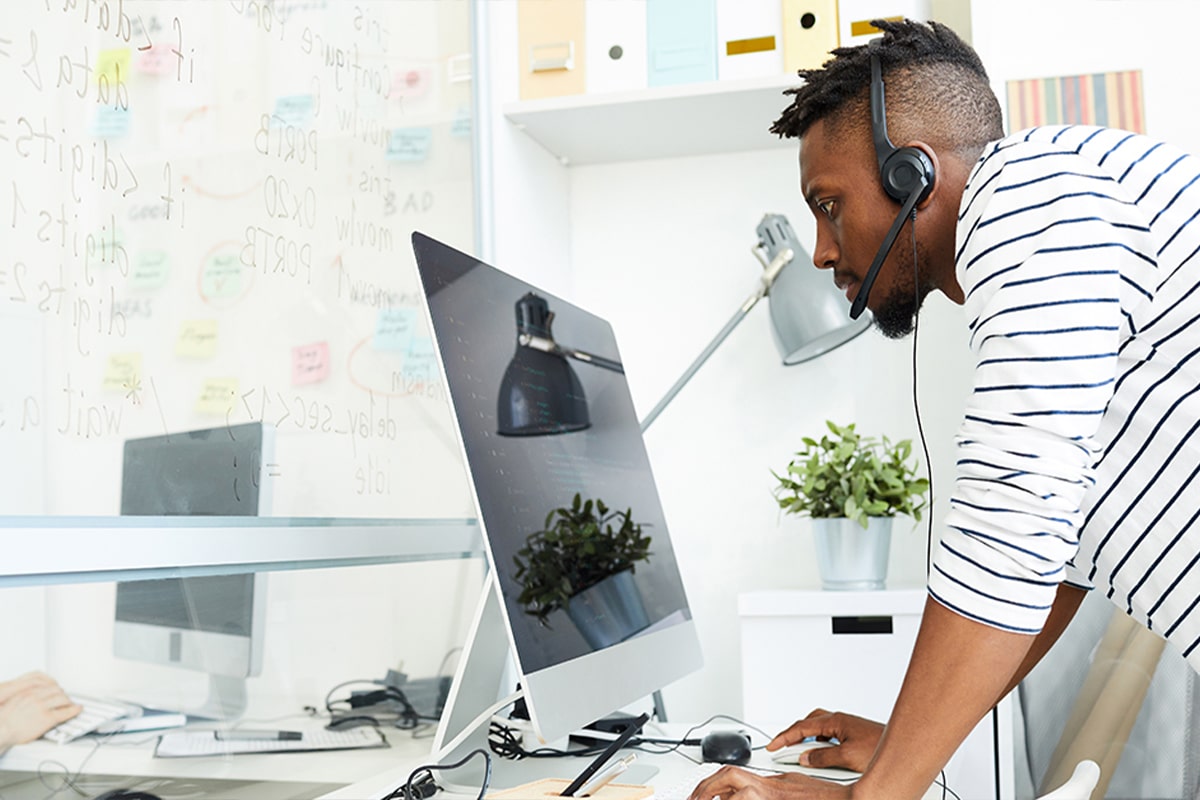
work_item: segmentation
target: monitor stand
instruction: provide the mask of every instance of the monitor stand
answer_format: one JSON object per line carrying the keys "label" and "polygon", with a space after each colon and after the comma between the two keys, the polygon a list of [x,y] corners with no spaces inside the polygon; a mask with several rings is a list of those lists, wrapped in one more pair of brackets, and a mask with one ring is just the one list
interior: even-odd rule
{"label": "monitor stand", "polygon": [[[523,696],[522,689],[508,695],[501,692],[508,666],[514,663],[499,591],[491,571],[485,578],[478,603],[434,741],[432,763],[446,765],[462,761],[475,749],[484,749],[492,758],[490,785],[494,789],[504,789],[547,778],[574,779],[592,759],[579,757],[502,759],[487,747],[491,715],[499,713]],[[449,791],[477,794],[484,775],[484,759],[476,754],[457,769],[435,773],[436,781]],[[659,770],[655,767],[636,763],[621,777],[624,783],[647,783]]]}
{"label": "monitor stand", "polygon": [[244,713],[248,704],[246,684],[245,679],[218,675],[209,675],[209,694],[203,705],[194,710],[185,710],[187,717],[225,721],[240,718]]}

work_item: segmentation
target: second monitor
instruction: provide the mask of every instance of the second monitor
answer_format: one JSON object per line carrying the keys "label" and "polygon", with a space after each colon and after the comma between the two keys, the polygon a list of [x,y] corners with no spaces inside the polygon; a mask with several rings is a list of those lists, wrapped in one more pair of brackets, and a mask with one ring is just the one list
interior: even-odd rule
{"label": "second monitor", "polygon": [[[209,698],[200,708],[180,709],[196,716],[227,719],[239,716],[247,705],[245,679],[259,674],[262,668],[266,593],[266,575],[236,574],[121,582],[117,584],[113,647],[118,657],[205,672],[210,677]],[[270,509],[271,485],[263,463],[273,457],[274,429],[270,424],[254,423],[127,440],[124,448],[121,515],[188,516],[260,516]]]}

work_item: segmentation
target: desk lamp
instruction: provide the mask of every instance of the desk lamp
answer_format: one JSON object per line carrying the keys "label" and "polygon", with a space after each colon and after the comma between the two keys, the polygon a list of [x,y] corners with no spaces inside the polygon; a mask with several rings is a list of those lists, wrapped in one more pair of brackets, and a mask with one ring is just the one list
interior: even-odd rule
{"label": "desk lamp", "polygon": [[756,229],[758,240],[752,251],[764,267],[757,288],[741,305],[733,316],[644,419],[640,426],[644,432],[685,385],[761,299],[768,296],[773,335],[784,365],[795,365],[822,355],[859,335],[869,327],[870,318],[849,319],[844,300],[831,280],[811,267],[810,260],[786,217],[780,214],[766,214]]}
{"label": "desk lamp", "polygon": [[[773,335],[784,365],[794,365],[816,358],[861,334],[870,324],[869,316],[854,321],[847,316],[845,304],[832,281],[804,263],[809,260],[786,216],[768,213],[756,228],[758,240],[752,251],[764,266],[758,286],[640,424],[644,432],[762,298],[769,296]],[[545,435],[582,430],[590,426],[585,394],[568,358],[623,373],[621,363],[560,344],[554,340],[550,326],[554,315],[543,298],[529,293],[516,303],[518,346],[502,380],[498,406],[498,432],[503,435]]]}

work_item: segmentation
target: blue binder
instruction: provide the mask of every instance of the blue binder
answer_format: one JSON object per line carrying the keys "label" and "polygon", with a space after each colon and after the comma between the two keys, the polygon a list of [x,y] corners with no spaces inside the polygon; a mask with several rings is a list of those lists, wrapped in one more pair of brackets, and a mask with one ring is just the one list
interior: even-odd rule
{"label": "blue binder", "polygon": [[647,0],[648,86],[663,86],[717,80],[717,55],[716,0]]}

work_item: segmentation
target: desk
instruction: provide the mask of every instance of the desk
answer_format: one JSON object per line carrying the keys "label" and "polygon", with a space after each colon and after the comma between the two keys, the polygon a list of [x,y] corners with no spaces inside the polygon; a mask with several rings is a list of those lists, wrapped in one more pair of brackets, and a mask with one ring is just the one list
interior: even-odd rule
{"label": "desk", "polygon": [[[387,729],[388,748],[310,752],[230,755],[187,758],[155,758],[152,751],[159,732],[129,733],[102,741],[88,736],[64,746],[42,740],[13,748],[0,757],[0,799],[9,800],[43,799],[53,794],[36,778],[39,768],[48,774],[51,786],[57,786],[63,775],[81,773],[88,778],[80,781],[89,797],[129,783],[115,783],[113,777],[149,779],[168,778],[207,785],[172,794],[144,786],[164,797],[219,798],[234,790],[230,800],[312,798],[403,764],[418,764],[428,760],[431,738],[414,739],[408,731]],[[77,795],[57,793],[56,800]],[[258,784],[251,792],[247,783]],[[284,727],[299,727],[290,721]],[[306,724],[319,725],[317,720]]]}
{"label": "desk", "polygon": [[[48,789],[37,776],[39,768],[46,770],[50,787],[58,786],[64,772],[84,774],[78,783],[89,798],[117,787],[136,787],[159,794],[165,800],[341,800],[376,800],[400,785],[417,766],[431,763],[430,738],[414,739],[407,731],[388,731],[391,748],[320,752],[266,754],[165,759],[152,757],[156,734],[142,733],[114,737],[98,747],[95,739],[84,738],[65,746],[42,741],[15,747],[0,757],[0,797],[4,800],[58,800],[79,795]],[[637,780],[648,766],[657,771],[648,782],[659,786],[674,786],[694,775],[698,766],[685,755],[699,759],[699,747],[690,747],[668,754],[640,753],[630,775]],[[515,766],[531,780],[546,777],[574,778],[588,762],[585,758],[528,759]],[[687,726],[673,724],[657,735],[680,736]],[[752,765],[770,767],[771,762],[764,752],[756,751]],[[925,797],[929,800],[942,797],[934,787]],[[447,800],[459,796],[446,793]]]}

